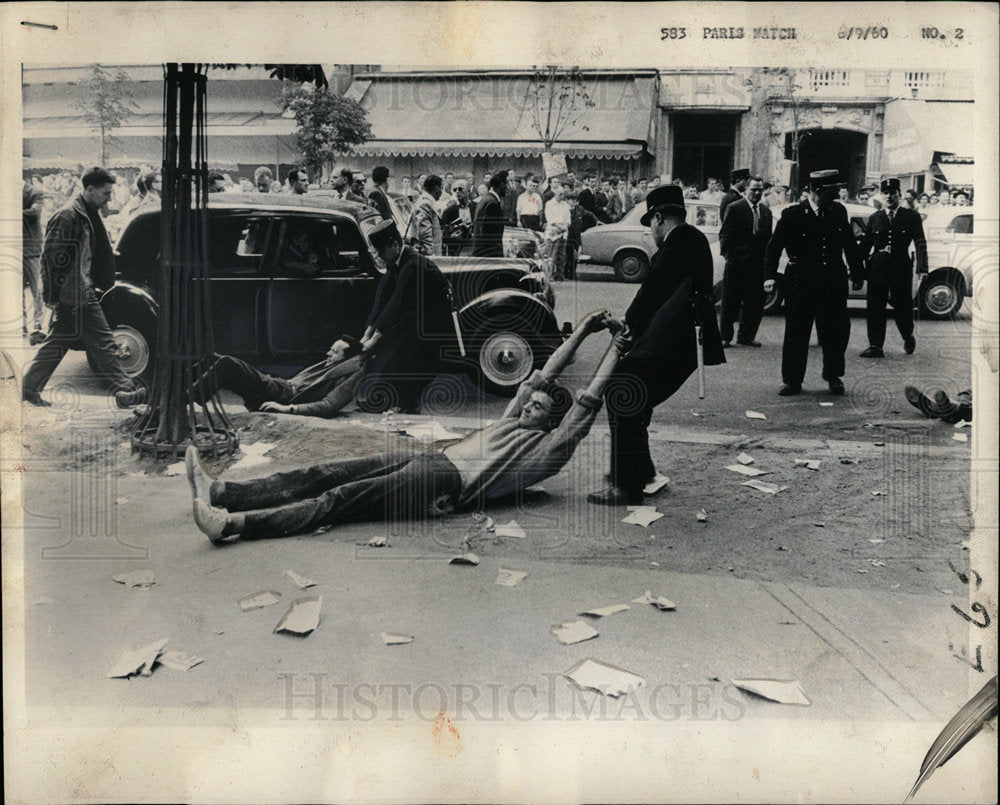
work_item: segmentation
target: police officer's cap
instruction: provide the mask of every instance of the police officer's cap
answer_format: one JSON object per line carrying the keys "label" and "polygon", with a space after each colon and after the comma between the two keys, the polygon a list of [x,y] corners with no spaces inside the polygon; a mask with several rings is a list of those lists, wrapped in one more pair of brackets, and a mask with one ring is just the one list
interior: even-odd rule
{"label": "police officer's cap", "polygon": [[840,178],[839,170],[834,169],[812,171],[809,176],[811,189],[818,190],[824,188],[837,187],[846,184]]}
{"label": "police officer's cap", "polygon": [[395,224],[392,220],[383,220],[372,228],[369,233],[369,241],[374,248],[379,248],[392,241],[401,242],[401,237]]}
{"label": "police officer's cap", "polygon": [[750,170],[747,168],[741,168],[731,171],[730,184],[735,184],[740,181],[749,179],[750,175]]}
{"label": "police officer's cap", "polygon": [[883,194],[899,193],[901,189],[900,180],[897,178],[890,178],[881,180],[880,189]]}

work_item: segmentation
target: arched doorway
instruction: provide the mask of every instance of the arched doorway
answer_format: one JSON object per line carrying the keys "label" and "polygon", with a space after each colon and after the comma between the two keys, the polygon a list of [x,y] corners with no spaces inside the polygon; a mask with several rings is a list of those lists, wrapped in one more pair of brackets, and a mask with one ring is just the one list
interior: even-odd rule
{"label": "arched doorway", "polygon": [[[849,192],[853,197],[864,184],[866,174],[867,134],[843,129],[809,129],[800,132],[798,160],[799,168],[799,187],[805,187],[812,171],[836,168],[846,181]],[[794,159],[792,139],[793,135],[790,131],[786,134],[785,147],[785,155],[787,159]]]}

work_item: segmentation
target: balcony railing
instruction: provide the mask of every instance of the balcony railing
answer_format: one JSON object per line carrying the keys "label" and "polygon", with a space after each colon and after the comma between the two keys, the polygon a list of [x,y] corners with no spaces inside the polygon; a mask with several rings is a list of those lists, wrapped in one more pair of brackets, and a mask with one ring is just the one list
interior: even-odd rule
{"label": "balcony railing", "polygon": [[[897,70],[853,69],[817,67],[795,71],[793,78],[794,96],[801,100],[833,98],[865,98],[916,97],[927,100],[962,100],[971,98],[971,76],[961,71]],[[768,84],[770,98],[788,97],[790,93],[787,76],[771,74]]]}

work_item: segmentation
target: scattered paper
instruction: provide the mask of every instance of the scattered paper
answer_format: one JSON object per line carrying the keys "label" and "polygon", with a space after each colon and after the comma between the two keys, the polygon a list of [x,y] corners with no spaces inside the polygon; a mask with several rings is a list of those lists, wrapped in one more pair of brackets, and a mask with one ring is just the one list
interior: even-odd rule
{"label": "scattered paper", "polygon": [[954,591],[950,589],[942,588],[943,589],[939,589],[939,592],[946,595],[953,595]]}
{"label": "scattered paper", "polygon": [[579,689],[595,691],[607,696],[618,697],[628,693],[645,684],[645,680],[641,677],[622,668],[599,661],[592,658],[586,658],[562,674]]}
{"label": "scattered paper", "polygon": [[516,585],[527,577],[528,571],[505,568],[500,567],[495,584],[503,586],[512,587]]}
{"label": "scattered paper", "polygon": [[461,434],[455,433],[446,429],[436,421],[410,425],[402,432],[424,443],[431,443],[439,441],[458,439],[462,438]]}
{"label": "scattered paper", "polygon": [[835,403],[831,402],[819,402],[818,404],[822,407],[833,407]]}
{"label": "scattered paper", "polygon": [[854,465],[859,464],[857,460],[850,458],[841,458],[839,463],[846,465]]}
{"label": "scattered paper", "polygon": [[968,442],[969,438],[967,434],[963,433],[956,433],[951,437],[953,441],[964,442]]}
{"label": "scattered paper", "polygon": [[315,586],[316,582],[301,576],[290,569],[285,571],[285,574],[296,587],[300,589],[307,589],[308,587]]}
{"label": "scattered paper", "polygon": [[570,645],[596,637],[600,634],[585,622],[581,620],[569,620],[561,623],[552,625],[550,631],[562,645]]}
{"label": "scattered paper", "polygon": [[788,488],[787,485],[778,486],[778,485],[764,482],[756,479],[752,479],[741,484],[741,485],[750,487],[769,494],[774,495]]}
{"label": "scattered paper", "polygon": [[273,632],[284,631],[299,634],[306,635],[313,631],[319,624],[322,602],[322,596],[314,596],[293,601],[288,610],[282,617],[274,628]]}
{"label": "scattered paper", "polygon": [[271,450],[275,445],[275,443],[261,442],[257,442],[250,444],[240,445],[240,450],[245,455],[228,469],[233,470],[238,470],[263,465],[270,462],[270,458],[265,458],[265,454]]}
{"label": "scattered paper", "polygon": [[741,452],[737,457],[737,463],[744,465],[748,465],[754,463],[755,459],[751,456],[745,452]]}
{"label": "scattered paper", "polygon": [[807,468],[807,469],[817,471],[820,469],[821,462],[818,460],[795,459],[795,465]]}
{"label": "scattered paper", "polygon": [[875,567],[884,567],[887,565],[884,561],[877,559],[871,559],[870,564]]}
{"label": "scattered paper", "polygon": [[178,671],[187,671],[191,668],[204,662],[204,658],[195,655],[177,651],[173,651],[163,653],[157,658],[157,663]]}
{"label": "scattered paper", "polygon": [[623,611],[629,610],[631,608],[626,604],[618,604],[588,610],[581,613],[583,615],[593,617],[605,617]]}
{"label": "scattered paper", "polygon": [[644,486],[643,491],[646,494],[651,495],[657,492],[671,480],[666,476],[659,473],[656,473],[652,481],[651,481]]}
{"label": "scattered paper", "polygon": [[481,511],[479,512],[475,512],[472,516],[474,522],[481,528],[488,531],[493,531],[495,527],[493,519]]}
{"label": "scattered paper", "polygon": [[727,465],[726,469],[743,475],[752,477],[768,474],[770,472],[756,468],[747,466],[741,464]]}
{"label": "scattered paper", "polygon": [[737,687],[741,689],[778,703],[803,706],[810,706],[811,702],[802,690],[797,681],[787,681],[764,679],[735,679],[731,682]]}
{"label": "scattered paper", "polygon": [[480,564],[480,558],[475,554],[470,552],[462,555],[453,557],[448,564],[463,565],[469,565],[474,566]]}
{"label": "scattered paper", "polygon": [[646,527],[653,522],[663,517],[662,513],[657,512],[655,506],[628,506],[629,514],[620,522]]}
{"label": "scattered paper", "polygon": [[777,546],[776,550],[781,551],[786,551],[786,553],[789,549],[786,546],[780,545],[778,546]]}
{"label": "scattered paper", "polygon": [[153,665],[156,661],[169,639],[165,638],[142,648],[125,650],[116,664],[108,673],[108,678],[123,678],[138,674],[146,676],[151,675]]}
{"label": "scattered paper", "polygon": [[886,496],[888,494],[884,491],[881,490],[871,491],[871,495],[874,497]]}
{"label": "scattered paper", "polygon": [[860,574],[866,574],[870,572],[868,569],[857,569],[856,572]]}
{"label": "scattered paper", "polygon": [[149,587],[155,584],[155,576],[153,572],[148,570],[138,570],[124,573],[114,577],[113,581],[124,585],[128,587]]}
{"label": "scattered paper", "polygon": [[869,538],[869,542],[874,545],[880,544],[885,542],[885,540],[881,538]]}
{"label": "scattered paper", "polygon": [[663,611],[672,610],[676,610],[676,605],[668,599],[661,596],[653,596],[650,590],[647,590],[644,595],[632,600],[633,603],[645,604],[649,604]]}
{"label": "scattered paper", "polygon": [[959,429],[969,427],[971,427],[972,422],[963,420],[955,423],[954,428]]}
{"label": "scattered paper", "polygon": [[746,410],[745,415],[748,418],[755,419],[766,420],[767,418],[763,413],[751,410]]}
{"label": "scattered paper", "polygon": [[516,520],[512,520],[505,524],[495,526],[494,532],[497,537],[508,537],[522,539],[526,538],[526,534],[523,528],[518,524]]}
{"label": "scattered paper", "polygon": [[415,639],[414,636],[399,634],[382,632],[381,635],[383,641],[385,645],[393,645],[406,644],[411,642]]}
{"label": "scattered paper", "polygon": [[366,543],[357,543],[363,547],[391,547],[386,536],[376,536],[371,538]]}
{"label": "scattered paper", "polygon": [[169,465],[164,468],[164,476],[176,476],[185,472],[185,462],[182,460]]}
{"label": "scattered paper", "polygon": [[698,522],[708,522],[708,514],[704,509],[700,509],[696,514],[696,518]]}
{"label": "scattered paper", "polygon": [[248,611],[263,608],[277,603],[281,598],[281,594],[275,591],[265,590],[241,598],[237,603],[242,611]]}
{"label": "scattered paper", "polygon": [[115,504],[118,505],[124,505],[128,503],[129,499],[126,497],[120,497],[115,500]]}
{"label": "scattered paper", "polygon": [[901,584],[899,583],[894,583],[889,586],[889,589],[896,589],[900,588]]}

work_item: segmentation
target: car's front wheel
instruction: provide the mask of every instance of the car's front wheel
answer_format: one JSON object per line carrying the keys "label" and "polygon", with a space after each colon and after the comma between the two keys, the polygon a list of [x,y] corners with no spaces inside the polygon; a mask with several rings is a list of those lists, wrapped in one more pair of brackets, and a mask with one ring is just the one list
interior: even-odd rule
{"label": "car's front wheel", "polygon": [[644,280],[649,270],[649,259],[644,252],[636,250],[626,250],[615,256],[613,266],[615,275],[618,280],[623,282],[638,283]]}
{"label": "car's front wheel", "polygon": [[478,347],[475,378],[483,390],[497,396],[512,397],[516,392],[518,387],[531,373],[538,358],[537,340],[531,335],[512,330],[483,331],[476,336],[474,342]]}
{"label": "car's front wheel", "polygon": [[962,306],[964,299],[964,286],[958,278],[945,273],[929,277],[921,286],[918,297],[918,305],[920,313],[926,318],[933,319],[948,319],[956,315]]}
{"label": "car's front wheel", "polygon": [[[152,351],[155,345],[156,334],[155,325],[134,321],[112,325],[111,332],[118,350],[118,357],[122,368],[128,377],[147,387],[151,385],[153,377],[154,363]],[[91,360],[88,353],[88,361],[93,371],[98,372],[97,368]]]}

